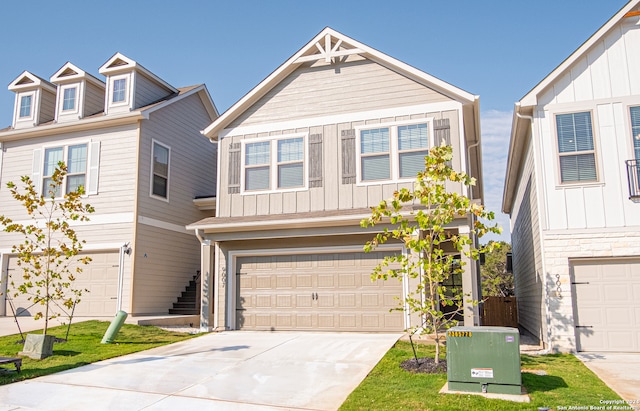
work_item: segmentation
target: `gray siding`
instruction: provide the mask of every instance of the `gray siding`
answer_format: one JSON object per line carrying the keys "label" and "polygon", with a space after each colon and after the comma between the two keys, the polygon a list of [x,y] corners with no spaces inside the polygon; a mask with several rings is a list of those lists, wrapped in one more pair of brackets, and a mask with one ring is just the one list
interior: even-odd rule
{"label": "gray siding", "polygon": [[546,341],[546,334],[547,324],[545,319],[547,314],[546,309],[545,277],[542,268],[540,230],[535,173],[533,169],[533,153],[530,145],[524,166],[523,173],[524,177],[520,181],[524,183],[519,189],[516,201],[520,203],[512,217],[515,221],[511,236],[512,240],[513,264],[516,297],[518,302],[518,311],[519,323],[541,341]]}
{"label": "gray siding", "polygon": [[136,314],[166,314],[181,293],[200,268],[200,243],[194,235],[187,233],[183,234],[147,225],[139,224],[136,230],[136,234],[138,239],[134,257],[135,263],[135,272],[133,280],[133,287],[130,291],[133,295],[131,313]]}
{"label": "gray siding", "polygon": [[104,111],[105,99],[105,87],[99,87],[89,82],[85,82],[84,109],[82,116],[88,116]]}
{"label": "gray siding", "polygon": [[45,123],[53,120],[55,113],[55,105],[56,95],[55,93],[51,93],[43,89],[41,92],[40,110],[39,117],[39,124]]}
{"label": "gray siding", "polygon": [[450,99],[372,61],[351,57],[345,63],[329,65],[324,63],[307,64],[297,70],[281,82],[231,124],[228,128],[259,123],[285,121],[302,118],[380,109],[396,106],[408,106],[433,102],[449,101]]}
{"label": "gray siding", "polygon": [[[343,184],[342,173],[343,161],[341,136],[343,131],[350,130],[357,126],[368,124],[386,123],[426,118],[442,119],[447,117],[450,121],[451,142],[455,151],[453,164],[458,170],[462,167],[460,153],[459,111],[452,110],[440,112],[418,113],[411,115],[372,119],[368,121],[321,125],[292,130],[283,130],[266,134],[237,136],[222,139],[220,143],[220,151],[227,153],[231,144],[238,143],[244,139],[295,133],[322,134],[322,168],[323,174],[322,185],[318,187],[311,187],[306,190],[293,192],[277,192],[258,194],[243,194],[228,190],[230,169],[229,164],[229,156],[222,156],[220,160],[220,173],[221,195],[218,201],[218,217],[296,213],[314,211],[325,211],[368,207],[377,204],[383,199],[391,197],[394,191],[402,187],[411,187],[411,182],[399,183],[392,182],[363,186],[355,184]],[[460,186],[452,185],[450,190],[461,190]]]}
{"label": "gray siding", "polygon": [[160,86],[140,73],[135,73],[134,109],[137,108],[142,107],[155,102],[171,94],[166,88]]}
{"label": "gray siding", "polygon": [[[217,146],[204,137],[200,133],[211,121],[198,95],[192,95],[151,114],[150,119],[142,122],[138,174],[139,178],[138,197],[138,214],[144,216],[183,226],[210,216],[210,212],[199,211],[194,205],[192,200],[197,197],[216,195],[216,166]],[[170,148],[169,182],[168,201],[150,197],[151,177],[152,143],[154,139]]]}

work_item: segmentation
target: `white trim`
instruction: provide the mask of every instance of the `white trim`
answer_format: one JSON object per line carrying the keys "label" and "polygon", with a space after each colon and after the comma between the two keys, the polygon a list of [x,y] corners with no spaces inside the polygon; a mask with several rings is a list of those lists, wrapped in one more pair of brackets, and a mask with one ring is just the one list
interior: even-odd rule
{"label": "white trim", "polygon": [[[115,107],[128,106],[131,99],[130,96],[130,91],[132,88],[132,81],[130,73],[114,76],[109,77],[108,84],[108,91],[107,95],[108,103],[107,107]],[[116,102],[113,101],[114,87],[115,81],[125,79],[125,87],[124,100],[120,100]]]}
{"label": "white trim", "polygon": [[[56,109],[57,113],[64,115],[71,114],[79,112],[79,99],[82,83],[73,83],[71,84],[63,85],[59,86],[59,91],[58,95],[57,104],[59,104],[59,111]],[[64,98],[65,90],[75,89],[74,98],[74,107],[71,109],[64,109]]]}
{"label": "white trim", "polygon": [[[171,147],[166,144],[159,141],[155,139],[152,139],[150,164],[149,196],[152,198],[163,201],[169,203],[170,183],[171,156]],[[161,196],[153,193],[154,171],[154,149],[156,144],[168,150],[167,169],[167,177],[166,175],[167,182],[166,193],[166,197]]]}
{"label": "white trim", "polygon": [[[241,141],[241,170],[240,193],[243,195],[253,195],[269,193],[278,193],[304,191],[308,190],[308,180],[309,146],[308,148],[309,140],[307,131],[302,133],[296,133],[250,139],[245,139]],[[303,145],[304,149],[303,158],[303,185],[301,186],[286,188],[277,188],[278,177],[278,168],[277,153],[278,145],[271,142],[282,140],[294,139],[295,138],[303,138]],[[245,147],[248,144],[270,141],[269,150],[270,148],[269,177],[269,189],[265,190],[245,190]]]}
{"label": "white trim", "polygon": [[[272,249],[238,250],[228,251],[227,269],[226,300],[226,309],[225,320],[229,330],[236,330],[236,280],[235,267],[237,258],[253,256],[274,255],[294,255],[317,254],[363,253],[362,246],[356,245],[346,245],[345,246],[319,247],[276,248]],[[405,247],[401,244],[383,244],[376,247],[375,251],[398,251],[405,253]],[[403,294],[405,291],[404,283],[405,282],[403,277]],[[401,296],[405,301],[407,297],[406,294]],[[408,326],[405,316],[405,328]],[[220,287],[216,282],[215,287]]]}
{"label": "white trim", "polygon": [[385,118],[397,116],[405,116],[415,114],[424,114],[439,111],[460,110],[460,117],[462,117],[461,108],[462,104],[456,101],[449,101],[445,102],[433,103],[402,107],[396,107],[359,112],[345,113],[287,121],[262,124],[242,126],[221,130],[219,134],[219,139],[236,136],[240,136],[248,134],[253,134],[310,127],[320,125],[362,121],[372,119]]}
{"label": "white trim", "polygon": [[[310,52],[322,48],[315,45],[324,39],[333,38],[338,42],[350,46],[350,50],[362,50],[362,56],[382,65],[423,85],[429,87],[462,103],[474,103],[478,97],[426,73],[363,44],[332,29],[327,27],[249,92],[214,122],[203,131],[206,136],[213,139],[224,126],[229,124],[248,108],[300,66],[296,61]],[[321,54],[317,55],[319,59],[326,59],[333,50],[329,50],[329,47],[325,46],[326,50],[321,50]]]}
{"label": "white trim", "polygon": [[[131,211],[127,213],[116,213],[95,215],[91,214],[88,216],[91,220],[87,221],[69,221],[69,225],[73,227],[76,226],[90,226],[110,224],[126,224],[133,223],[134,219],[134,215]],[[17,221],[14,223],[25,225],[34,223],[34,220],[23,220]],[[45,219],[37,219],[35,222],[36,226],[40,227],[44,227]]]}
{"label": "white trim", "polygon": [[175,232],[188,235],[193,235],[193,232],[187,230],[184,226],[144,216],[138,216],[138,222],[141,224]]}
{"label": "white trim", "polygon": [[[15,107],[14,128],[19,122],[20,124],[27,123],[35,123],[36,103],[39,96],[38,90],[31,90],[33,91],[22,92],[16,93],[15,102]],[[31,96],[30,112],[29,116],[20,117],[21,105],[22,99],[27,96]]]}
{"label": "white trim", "polygon": [[[354,127],[356,135],[356,186],[361,186],[378,185],[393,182],[401,183],[414,181],[416,176],[400,178],[400,172],[398,138],[398,126],[411,125],[426,124],[428,129],[428,144],[427,151],[434,147],[434,134],[433,117],[426,117],[424,118],[376,124],[370,124]],[[389,146],[390,174],[390,179],[362,181],[361,140],[361,131],[366,130],[380,129],[385,128],[389,129]]]}

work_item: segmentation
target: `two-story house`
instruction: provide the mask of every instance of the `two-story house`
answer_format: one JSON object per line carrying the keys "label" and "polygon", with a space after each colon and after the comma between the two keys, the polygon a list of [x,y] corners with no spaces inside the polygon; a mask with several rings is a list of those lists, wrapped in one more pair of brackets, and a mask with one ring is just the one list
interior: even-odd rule
{"label": "two-story house", "polygon": [[502,209],[510,215],[512,228],[513,266],[520,324],[542,341],[548,349],[563,351],[605,351],[640,352],[640,188],[638,184],[640,147],[640,1],[632,0],[562,63],[515,104]]}
{"label": "two-story house", "polygon": [[[190,224],[202,244],[203,285],[201,327],[205,329],[399,331],[421,322],[404,311],[393,311],[411,286],[408,279],[371,282],[372,269],[386,254],[406,252],[400,244],[387,244],[372,253],[363,253],[363,246],[382,226],[364,230],[358,223],[381,201],[401,187],[411,187],[430,147],[445,141],[454,147],[453,167],[466,171],[480,182],[472,190],[452,185],[451,190],[462,190],[477,201],[482,201],[478,97],[449,84],[327,27],[203,131],[206,137],[219,144],[216,216]],[[468,260],[463,274],[452,281],[473,299],[479,299],[477,263]],[[452,233],[468,233],[472,222],[466,215],[449,227]],[[478,324],[477,307],[467,306],[464,318],[465,324]]]}
{"label": "two-story house", "polygon": [[[89,221],[75,226],[79,238],[86,241],[83,252],[93,259],[78,278],[75,287],[88,290],[75,310],[75,315],[112,316],[119,308],[131,314],[166,314],[199,270],[200,244],[184,225],[211,215],[211,210],[201,210],[193,200],[198,197],[210,197],[215,193],[216,175],[215,162],[217,146],[202,138],[200,131],[218,117],[218,113],[204,85],[175,88],[130,58],[118,53],[100,67],[99,73],[105,77],[103,81],[69,63],[64,64],[48,81],[27,71],[19,75],[8,87],[15,95],[15,105],[12,125],[0,131],[0,213],[16,221],[28,221],[29,217],[19,203],[12,199],[6,185],[10,181],[20,183],[20,176],[29,175],[39,191],[46,187],[57,162],[64,161],[69,169],[62,191],[70,191],[81,185],[85,187],[85,201],[96,208]],[[20,281],[21,273],[16,257],[11,253],[12,245],[21,240],[17,235],[0,232],[1,314],[12,315],[12,308],[24,315],[30,313],[30,302],[23,296],[8,302],[6,289],[10,280]],[[209,201],[203,208],[213,207]]]}

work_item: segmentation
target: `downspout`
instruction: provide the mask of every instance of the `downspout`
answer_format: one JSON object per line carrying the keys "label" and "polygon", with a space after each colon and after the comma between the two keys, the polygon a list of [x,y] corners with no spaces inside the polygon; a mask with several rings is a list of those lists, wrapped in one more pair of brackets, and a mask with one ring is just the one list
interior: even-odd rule
{"label": "downspout", "polygon": [[[208,279],[211,275],[206,273],[203,269],[203,246],[211,246],[211,240],[204,238],[202,230],[197,228],[193,231],[196,237],[199,241],[201,245],[201,273],[200,277],[201,285],[201,294],[203,291],[205,275]],[[218,315],[213,315],[213,327],[209,327],[207,331],[218,331],[219,326],[218,319]],[[217,269],[214,264],[214,269],[213,278],[211,278],[214,288],[217,283]],[[212,295],[207,297],[207,317],[209,317],[209,311],[211,308],[211,299]],[[200,310],[201,324],[202,322],[202,310],[204,302],[204,298],[201,298],[201,306]],[[213,297],[216,305],[218,304],[218,298]],[[213,313],[219,313],[217,306]],[[215,261],[215,254],[211,259]],[[212,284],[208,284],[208,288],[212,286]],[[211,294],[211,292],[207,293]]]}
{"label": "downspout", "polygon": [[129,246],[130,243],[125,243],[120,247],[119,252],[118,280],[117,297],[117,302],[116,313],[122,310],[122,296],[123,292],[124,272],[124,255],[131,255],[131,249]]}
{"label": "downspout", "polygon": [[[546,315],[546,319],[547,325],[546,329],[547,347],[538,353],[542,354],[547,354],[552,351],[551,346],[551,320],[549,306],[549,294],[547,285],[546,270],[546,266],[544,256],[544,242],[542,238],[542,230],[540,230],[539,239],[540,243],[541,263],[542,265],[541,270],[543,274],[545,299]],[[531,132],[532,145],[535,157],[534,123],[534,116],[521,114],[519,112],[520,103],[516,103],[516,107],[514,111],[517,117],[521,119],[529,120]],[[540,202],[539,194],[536,201]],[[538,210],[540,210],[540,204],[537,204]]]}

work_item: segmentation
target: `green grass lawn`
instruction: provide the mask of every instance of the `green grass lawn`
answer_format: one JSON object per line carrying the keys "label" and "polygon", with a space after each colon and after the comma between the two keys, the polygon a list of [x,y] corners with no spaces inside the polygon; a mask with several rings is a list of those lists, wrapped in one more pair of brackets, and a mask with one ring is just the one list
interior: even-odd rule
{"label": "green grass lawn", "polygon": [[[15,368],[12,364],[2,365],[6,372],[0,373],[0,385],[54,373],[99,361],[168,344],[191,338],[195,336],[183,333],[169,332],[153,326],[139,326],[125,323],[111,344],[101,344],[102,338],[110,323],[105,321],[86,321],[71,325],[67,342],[55,343],[53,349],[54,356],[41,360],[34,360],[23,356],[22,369],[20,373],[14,372]],[[18,352],[22,351],[23,345],[17,342],[22,338],[18,335],[0,337],[0,356],[11,357],[17,357]],[[48,329],[48,334],[64,339],[67,331],[66,326],[61,326]],[[41,333],[41,331],[34,331],[28,333]]]}
{"label": "green grass lawn", "polygon": [[[413,374],[404,370],[399,366],[402,361],[414,357],[409,342],[399,341],[383,358],[340,408],[341,411],[356,410],[482,410],[536,410],[540,407],[548,407],[556,410],[560,406],[587,406],[601,406],[600,400],[612,400],[620,398],[601,381],[574,356],[565,354],[557,354],[538,356],[521,355],[522,381],[531,399],[530,403],[519,403],[485,398],[475,395],[438,394],[448,379],[446,373],[437,375]],[[418,357],[434,357],[434,346],[419,344],[418,349]],[[532,371],[544,371],[547,375],[539,375]]]}

